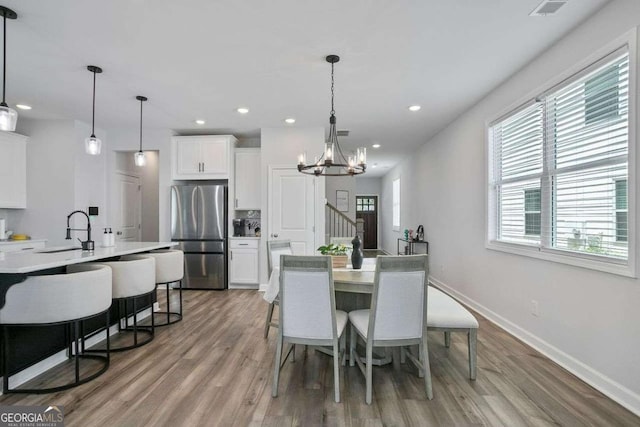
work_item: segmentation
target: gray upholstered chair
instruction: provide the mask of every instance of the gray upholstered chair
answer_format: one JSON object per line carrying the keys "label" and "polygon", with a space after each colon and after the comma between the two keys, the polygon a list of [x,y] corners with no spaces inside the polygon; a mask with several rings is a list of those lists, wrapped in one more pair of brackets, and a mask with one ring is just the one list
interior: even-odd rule
{"label": "gray upholstered chair", "polygon": [[[112,303],[111,269],[105,266],[86,264],[74,265],[71,273],[27,277],[25,281],[11,286],[7,291],[5,304],[0,311],[0,323],[4,339],[2,358],[4,376],[3,381],[3,393],[49,393],[68,389],[87,382],[99,376],[108,369],[110,360],[108,350],[105,355],[88,355],[80,351],[79,341],[84,339],[79,332],[79,323],[83,320],[105,314],[107,330],[109,325],[109,309]],[[39,325],[59,325],[66,324],[69,328],[68,357],[75,359],[75,379],[60,386],[35,389],[9,389],[10,368],[11,342],[9,338],[9,328]],[[93,359],[101,362],[99,368],[88,375],[80,365],[81,359]],[[107,333],[106,345],[109,349],[109,337]]]}
{"label": "gray upholstered chair", "polygon": [[340,402],[339,366],[341,357],[344,365],[345,331],[348,314],[335,308],[335,295],[333,283],[331,258],[327,256],[303,256],[281,255],[280,268],[280,321],[274,366],[274,377],[272,387],[272,396],[277,398],[280,370],[283,363],[282,356],[284,342],[292,343],[291,349],[285,354],[284,361],[296,344],[323,346],[331,346],[333,350],[334,374],[334,397],[336,402]]}
{"label": "gray upholstered chair", "polygon": [[[154,312],[154,316],[158,315],[162,317],[166,316],[166,321],[164,318],[159,322],[155,322],[155,327],[166,326],[182,320],[183,313],[182,294],[182,281],[184,274],[184,253],[179,250],[168,249],[170,250],[158,250],[143,254],[155,259],[155,277],[156,285],[165,285],[167,311],[160,311]],[[171,283],[178,283],[179,303],[177,311],[171,311]]]}
{"label": "gray upholstered chair", "polygon": [[[292,255],[293,253],[290,240],[273,240],[267,242],[268,272],[270,277],[274,268],[279,268],[280,259],[280,255]],[[279,299],[277,296],[274,301],[269,304],[265,326],[264,339],[268,337],[269,330],[271,326],[278,328],[278,323],[272,320],[275,306],[279,304]]]}
{"label": "gray upholstered chair", "polygon": [[[385,347],[418,345],[419,353],[418,358],[410,352],[405,353],[416,366],[420,376],[424,376],[426,395],[431,400],[433,396],[427,341],[428,290],[428,255],[415,255],[413,256],[378,256],[377,260],[372,299],[370,309],[358,310],[349,313],[349,320],[351,324],[350,347],[350,365],[353,366],[356,362],[366,379],[366,404],[372,404],[372,354],[374,346]],[[365,362],[356,352],[357,336],[363,339],[366,345]]]}

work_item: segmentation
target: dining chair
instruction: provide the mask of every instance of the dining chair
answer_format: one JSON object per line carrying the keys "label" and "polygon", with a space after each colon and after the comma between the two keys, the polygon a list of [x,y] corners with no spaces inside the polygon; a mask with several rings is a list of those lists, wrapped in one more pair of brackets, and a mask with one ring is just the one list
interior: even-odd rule
{"label": "dining chair", "polygon": [[[268,273],[270,278],[274,268],[279,268],[280,259],[280,255],[292,255],[293,253],[290,240],[272,240],[267,242],[268,268]],[[265,326],[264,339],[268,337],[269,330],[271,326],[278,328],[278,323],[273,321],[272,322],[273,313],[275,306],[279,304],[279,298],[277,297],[270,303],[267,310],[267,316]]]}
{"label": "dining chair", "polygon": [[[345,363],[345,331],[348,317],[346,312],[335,309],[335,296],[332,273],[332,264],[330,256],[306,256],[280,255],[280,320],[274,365],[274,377],[272,387],[272,396],[277,397],[280,372],[282,366],[296,344],[319,346],[329,346],[333,347],[334,377],[334,400],[340,402],[339,368],[341,360]],[[291,347],[282,359],[283,347],[285,342],[291,343]]]}
{"label": "dining chair", "polygon": [[[410,350],[404,353],[416,365],[420,377],[424,377],[426,394],[429,400],[433,398],[432,386],[427,343],[428,271],[428,255],[412,255],[410,256],[378,256],[376,266],[373,291],[370,309],[357,310],[349,312],[349,320],[351,324],[350,339],[350,367],[357,363],[366,380],[366,404],[372,404],[372,369],[373,347],[405,347],[418,345],[419,353],[417,358]],[[366,343],[365,362],[356,352],[357,336]]]}

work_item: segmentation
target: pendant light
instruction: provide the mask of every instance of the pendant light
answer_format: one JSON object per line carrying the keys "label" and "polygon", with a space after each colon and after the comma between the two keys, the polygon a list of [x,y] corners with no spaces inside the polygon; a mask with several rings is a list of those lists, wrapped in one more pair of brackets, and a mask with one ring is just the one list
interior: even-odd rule
{"label": "pendant light", "polygon": [[357,149],[355,156],[351,156],[347,159],[341,149],[337,137],[336,121],[334,105],[334,64],[340,61],[339,55],[328,55],[325,60],[331,64],[331,102],[329,138],[325,143],[325,148],[324,152],[320,158],[315,158],[313,164],[308,164],[306,158],[306,153],[301,154],[298,159],[298,170],[302,173],[318,176],[351,176],[364,173],[366,169],[366,148],[362,147]]}
{"label": "pendant light", "polygon": [[16,19],[18,15],[14,11],[3,6],[0,6],[0,13],[3,17],[3,67],[2,90],[2,101],[0,104],[0,131],[15,131],[18,115],[16,111],[8,106],[5,101],[6,79],[6,61],[7,19]]}
{"label": "pendant light", "polygon": [[102,141],[95,136],[95,94],[96,78],[96,74],[101,73],[103,71],[100,67],[92,65],[87,66],[88,71],[93,72],[93,96],[92,119],[92,131],[91,136],[85,139],[85,150],[87,154],[94,155],[98,155],[101,153],[101,149]]}
{"label": "pendant light", "polygon": [[147,98],[143,96],[136,96],[136,99],[140,101],[140,143],[139,150],[134,156],[135,165],[140,167],[145,166],[146,163],[145,154],[142,150],[142,122],[143,102],[147,101]]}

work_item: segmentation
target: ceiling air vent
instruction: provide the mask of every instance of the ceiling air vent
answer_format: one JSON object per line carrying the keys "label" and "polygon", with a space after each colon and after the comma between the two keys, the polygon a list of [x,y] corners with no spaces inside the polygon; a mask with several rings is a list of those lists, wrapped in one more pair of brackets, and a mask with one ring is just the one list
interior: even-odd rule
{"label": "ceiling air vent", "polygon": [[342,137],[348,137],[350,133],[350,130],[338,130],[337,132],[337,136]]}
{"label": "ceiling air vent", "polygon": [[534,9],[530,14],[530,16],[546,16],[551,15],[557,12],[568,0],[545,0]]}

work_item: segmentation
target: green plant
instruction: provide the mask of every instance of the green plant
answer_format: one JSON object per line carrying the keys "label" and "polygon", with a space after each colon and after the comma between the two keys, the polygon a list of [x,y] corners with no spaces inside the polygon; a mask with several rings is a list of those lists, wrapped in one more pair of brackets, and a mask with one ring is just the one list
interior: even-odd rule
{"label": "green plant", "polygon": [[337,245],[332,243],[328,245],[320,246],[317,250],[323,255],[346,255],[348,250],[347,246],[343,244],[339,244]]}

